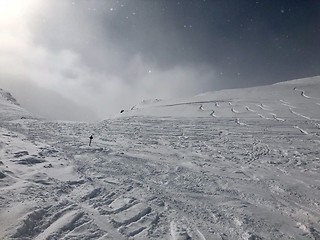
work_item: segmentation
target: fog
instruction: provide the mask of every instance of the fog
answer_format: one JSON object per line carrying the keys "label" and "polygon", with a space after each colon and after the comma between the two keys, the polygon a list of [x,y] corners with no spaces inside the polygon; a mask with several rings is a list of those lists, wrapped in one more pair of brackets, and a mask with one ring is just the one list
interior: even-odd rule
{"label": "fog", "polygon": [[[123,109],[128,109],[145,99],[160,98],[177,98],[220,89],[261,85],[319,74],[319,49],[317,45],[320,34],[314,31],[313,26],[319,18],[319,7],[310,8],[311,1],[299,7],[295,2],[290,8],[289,3],[280,6],[262,1],[243,4],[229,4],[216,1],[145,1],[111,0],[107,1],[91,0],[66,1],[42,0],[1,0],[0,35],[0,87],[12,92],[21,104],[32,112],[53,119],[76,120],[100,120],[119,113]],[[275,10],[266,13],[265,7]],[[296,23],[296,16],[299,16],[299,24]]]}
{"label": "fog", "polygon": [[[175,65],[166,69],[159,67],[156,62],[148,61],[141,53],[128,51],[135,44],[129,41],[122,44],[118,44],[107,24],[100,23],[113,17],[108,4],[103,3],[104,8],[108,8],[108,14],[103,14],[95,9],[90,9],[91,4],[84,1],[73,3],[69,1],[33,1],[32,9],[27,10],[25,6],[15,6],[23,13],[9,15],[1,24],[0,50],[1,54],[0,86],[13,93],[21,104],[31,111],[46,117],[54,119],[79,120],[97,120],[119,113],[121,109],[127,109],[145,99],[156,98],[168,98],[186,96],[204,91],[214,77],[214,70],[204,65]],[[101,5],[103,1],[97,1],[96,4]]]}

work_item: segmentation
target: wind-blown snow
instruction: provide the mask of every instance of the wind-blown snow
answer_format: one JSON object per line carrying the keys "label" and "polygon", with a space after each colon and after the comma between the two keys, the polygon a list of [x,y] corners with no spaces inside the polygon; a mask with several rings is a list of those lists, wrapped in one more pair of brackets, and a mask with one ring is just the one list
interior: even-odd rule
{"label": "wind-blown snow", "polygon": [[[188,99],[146,101],[126,111],[117,118],[97,123],[80,123],[49,121],[35,118],[29,113],[6,98],[0,98],[0,239],[208,239],[320,239],[320,161],[319,157],[320,131],[320,76],[254,88],[227,90],[202,94]],[[92,146],[88,146],[90,134],[94,134]]]}

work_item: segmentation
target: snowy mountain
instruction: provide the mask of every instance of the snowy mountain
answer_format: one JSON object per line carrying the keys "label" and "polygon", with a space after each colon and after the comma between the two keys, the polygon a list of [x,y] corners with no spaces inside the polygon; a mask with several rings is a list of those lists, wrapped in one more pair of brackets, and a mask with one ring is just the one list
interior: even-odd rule
{"label": "snowy mountain", "polygon": [[19,105],[16,99],[8,92],[7,92],[0,88],[0,100],[1,98],[0,102],[2,99],[2,103],[3,101],[6,102],[11,102],[12,104]]}
{"label": "snowy mountain", "polygon": [[130,111],[126,111],[123,115],[130,116],[137,116],[141,115],[156,116],[197,117],[208,117],[212,116],[217,118],[230,117],[242,119],[265,118],[271,118],[273,119],[282,118],[286,119],[299,118],[303,115],[308,115],[306,119],[311,118],[315,118],[320,119],[319,103],[320,101],[320,77],[313,77],[313,78],[294,80],[280,83],[268,86],[248,88],[244,89],[235,89],[212,92],[201,94],[191,98],[185,99],[162,101],[145,102],[135,107]]}
{"label": "snowy mountain", "polygon": [[35,116],[24,109],[20,107],[20,106],[16,99],[9,93],[0,88],[0,121],[7,120],[12,120],[22,118],[35,118]]}
{"label": "snowy mountain", "polygon": [[[320,76],[253,88],[226,90],[206,93],[185,99],[145,101],[115,118],[96,123],[77,123],[28,118],[31,114],[19,107],[9,94],[0,93],[0,239],[170,239],[174,240],[187,239],[320,239],[320,163],[319,154],[320,132]],[[92,145],[88,146],[91,133],[93,137]]]}

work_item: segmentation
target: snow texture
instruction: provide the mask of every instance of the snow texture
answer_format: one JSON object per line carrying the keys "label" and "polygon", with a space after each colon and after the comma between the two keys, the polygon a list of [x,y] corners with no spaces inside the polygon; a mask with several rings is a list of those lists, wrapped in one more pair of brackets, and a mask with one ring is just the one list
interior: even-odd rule
{"label": "snow texture", "polygon": [[[16,104],[11,96],[1,91],[0,106],[0,239],[148,239],[194,240],[229,239],[320,239],[320,161],[319,157],[320,131],[320,77],[297,80],[261,87],[210,92],[187,99],[152,101],[145,101],[115,118],[96,123],[81,123],[45,120],[34,116]],[[88,146],[90,134],[94,136],[91,147]]]}

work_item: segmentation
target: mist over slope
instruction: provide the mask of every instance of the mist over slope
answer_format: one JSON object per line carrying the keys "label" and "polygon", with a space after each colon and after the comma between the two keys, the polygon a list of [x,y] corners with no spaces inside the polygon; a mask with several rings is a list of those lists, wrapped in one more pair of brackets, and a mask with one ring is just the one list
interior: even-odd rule
{"label": "mist over slope", "polygon": [[8,92],[0,88],[0,121],[7,120],[12,120],[24,118],[35,118],[37,117],[33,114],[22,108],[15,98]]}
{"label": "mist over slope", "polygon": [[[34,117],[19,106],[10,94],[0,91],[0,239],[64,239],[75,240],[82,239],[157,240],[168,239],[172,240],[279,239],[320,239],[320,161],[319,157],[320,131],[320,77],[316,77],[254,88],[226,90],[206,93],[189,98],[174,100],[146,100],[115,118],[95,123],[52,121]],[[94,139],[89,147],[89,138],[92,134]]]}

